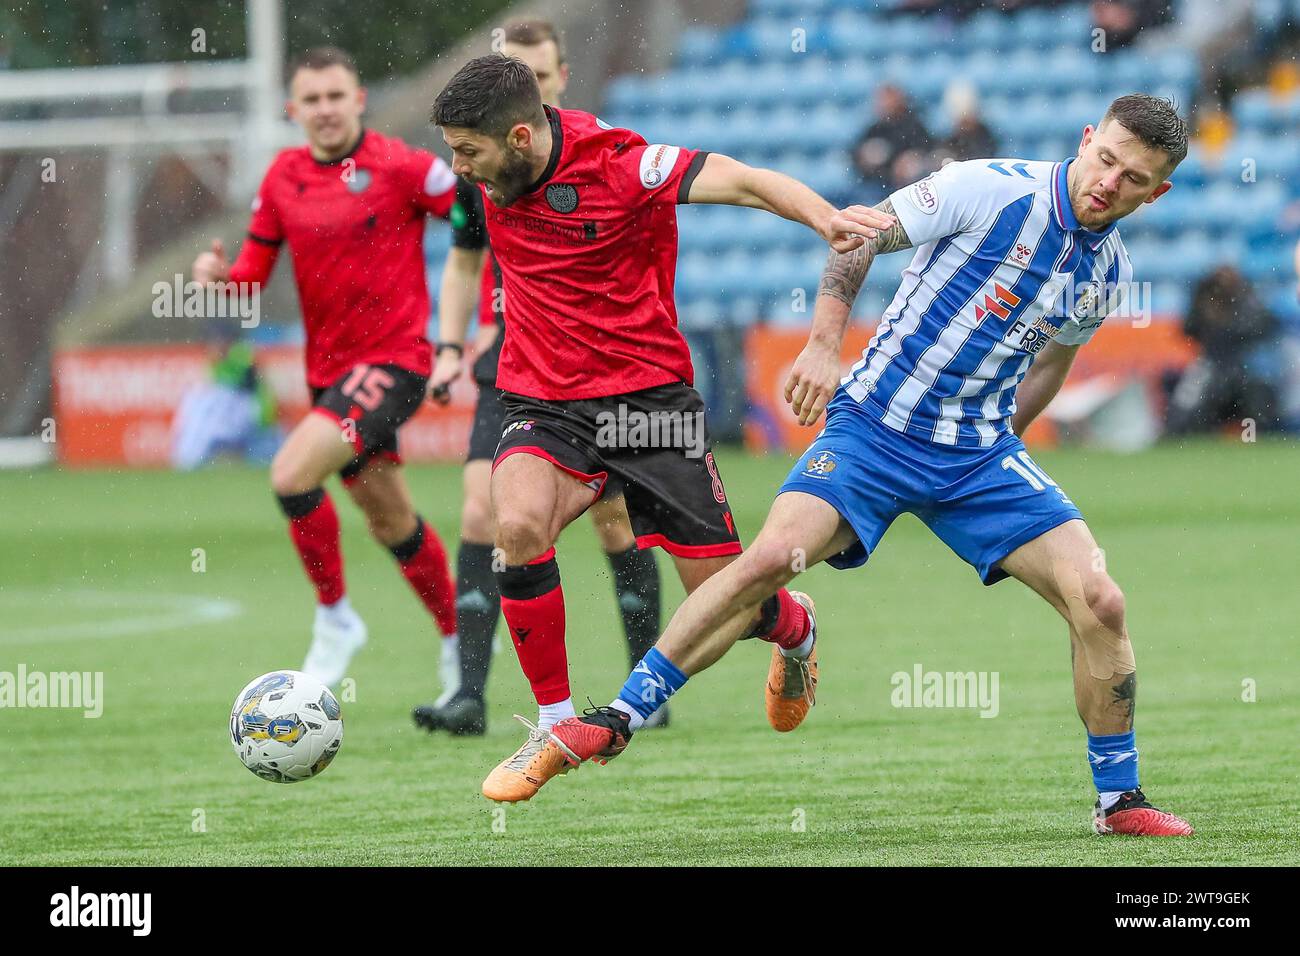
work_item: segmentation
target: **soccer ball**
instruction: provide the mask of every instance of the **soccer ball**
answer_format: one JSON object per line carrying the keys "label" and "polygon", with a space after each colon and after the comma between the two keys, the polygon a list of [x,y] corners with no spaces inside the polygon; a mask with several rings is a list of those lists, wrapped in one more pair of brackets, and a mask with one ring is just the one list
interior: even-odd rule
{"label": "soccer ball", "polygon": [[231,710],[229,729],[232,744],[237,755],[249,770],[263,779],[283,783],[292,783],[312,777],[324,770],[337,754],[343,737],[343,724],[340,705],[330,689],[315,678],[300,672],[287,670],[267,673],[251,681],[238,695]]}

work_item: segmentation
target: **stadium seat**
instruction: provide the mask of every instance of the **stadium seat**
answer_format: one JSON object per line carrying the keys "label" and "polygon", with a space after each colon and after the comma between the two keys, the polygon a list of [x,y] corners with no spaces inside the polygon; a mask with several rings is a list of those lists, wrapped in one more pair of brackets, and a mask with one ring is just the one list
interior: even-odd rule
{"label": "stadium seat", "polygon": [[677,46],[677,55],[680,62],[685,65],[707,65],[715,63],[721,59],[724,38],[716,29],[705,27],[686,27],[678,39]]}
{"label": "stadium seat", "polygon": [[[659,75],[617,77],[609,84],[604,118],[637,129],[650,140],[717,150],[797,176],[838,204],[860,198],[848,151],[872,116],[872,94],[882,81],[905,87],[934,135],[944,136],[952,122],[942,107],[943,91],[956,80],[971,83],[980,95],[983,119],[999,140],[1001,155],[1056,161],[1073,154],[1084,126],[1097,123],[1111,99],[1142,88],[1190,105],[1199,73],[1194,55],[1181,49],[1149,53],[1139,47],[1092,52],[1092,21],[1086,2],[1009,14],[983,9],[959,23],[941,15],[917,15],[883,0],[751,0],[745,18],[729,27],[691,26],[682,31],[673,68]],[[1266,90],[1239,93],[1232,108],[1239,135],[1212,163],[1196,146],[1174,174],[1175,189],[1125,222],[1122,230],[1143,281],[1156,282],[1161,309],[1181,308],[1193,281],[1218,261],[1238,261],[1263,283],[1276,283],[1290,240],[1280,241],[1274,221],[1292,197],[1300,198],[1300,96],[1276,98]],[[678,299],[698,321],[750,320],[758,313],[789,314],[788,290],[803,281],[815,283],[825,246],[799,225],[747,210],[682,207]],[[855,313],[869,300],[884,308],[904,262],[871,272]],[[1242,182],[1243,159],[1252,160],[1256,182]],[[1274,0],[1271,7],[1300,10],[1300,0]],[[804,30],[805,50],[795,50],[794,29]],[[747,284],[751,301],[731,308]]]}

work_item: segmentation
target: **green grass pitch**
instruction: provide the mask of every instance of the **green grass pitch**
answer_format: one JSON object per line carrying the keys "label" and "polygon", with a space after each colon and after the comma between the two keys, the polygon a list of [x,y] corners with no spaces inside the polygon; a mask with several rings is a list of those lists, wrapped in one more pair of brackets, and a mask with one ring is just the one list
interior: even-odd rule
{"label": "green grass pitch", "polygon": [[[1294,442],[1201,443],[1124,456],[1075,449],[1036,456],[1087,515],[1127,599],[1139,667],[1138,726],[1144,786],[1155,803],[1189,817],[1199,832],[1192,840],[1097,839],[1088,828],[1092,789],[1073,705],[1064,625],[1048,607],[1013,581],[989,589],[910,516],[897,522],[866,569],[846,573],[818,567],[801,580],[820,605],[823,671],[818,705],[800,731],[780,736],[767,729],[761,701],[768,647],[743,643],[674,700],[672,728],[640,734],[626,755],[607,767],[590,766],[552,783],[529,805],[501,810],[478,794],[481,777],[523,739],[512,712],[534,715],[529,692],[508,643],[493,662],[489,735],[474,740],[429,736],[411,725],[410,706],[436,695],[436,642],[431,623],[333,482],[343,521],[348,591],[371,629],[371,642],[354,663],[355,701],[343,701],[346,732],[339,758],[320,778],[287,787],[260,781],[238,763],[226,735],[232,697],[255,674],[299,665],[309,638],[312,599],[261,471],[228,465],[197,474],[44,471],[0,474],[0,671],[103,671],[104,715],[94,720],[68,710],[0,709],[0,862],[11,864],[1300,864],[1295,733],[1300,723],[1300,458]],[[560,540],[575,699],[608,702],[628,670],[607,570],[585,518]],[[973,710],[893,708],[890,675],[921,664],[926,670],[998,672],[1000,712],[990,720]],[[752,538],[791,459],[718,455],[742,531]],[[454,548],[460,472],[448,466],[410,469],[418,505]],[[666,621],[682,593],[663,558]],[[201,547],[207,570],[192,569]]]}

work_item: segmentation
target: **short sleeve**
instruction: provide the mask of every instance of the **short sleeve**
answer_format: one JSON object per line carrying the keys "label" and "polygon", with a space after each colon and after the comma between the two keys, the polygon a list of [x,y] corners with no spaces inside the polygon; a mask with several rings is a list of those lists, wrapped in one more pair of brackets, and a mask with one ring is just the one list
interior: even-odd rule
{"label": "short sleeve", "polygon": [[1090,341],[1109,315],[1124,314],[1130,307],[1129,297],[1132,286],[1133,270],[1126,250],[1121,242],[1116,245],[1115,255],[1101,280],[1095,280],[1076,292],[1067,317],[1053,341],[1062,346],[1080,346]]}
{"label": "short sleeve", "polygon": [[457,177],[440,157],[426,151],[412,148],[407,162],[415,184],[414,201],[417,209],[446,219],[450,214],[456,198]]}
{"label": "short sleeve", "polygon": [[485,249],[488,244],[482,194],[480,188],[458,177],[456,185],[455,200],[450,213],[450,220],[452,228],[452,245],[458,248],[474,251]]}
{"label": "short sleeve", "polygon": [[983,161],[949,163],[933,174],[893,193],[890,197],[896,215],[906,231],[913,246],[920,246],[937,239],[974,229],[990,214],[1001,197],[988,176],[992,174]]}
{"label": "short sleeve", "polygon": [[632,146],[621,152],[613,164],[618,174],[610,179],[625,193],[626,198],[654,203],[677,204],[687,203],[690,187],[710,153],[672,145],[652,144]]}

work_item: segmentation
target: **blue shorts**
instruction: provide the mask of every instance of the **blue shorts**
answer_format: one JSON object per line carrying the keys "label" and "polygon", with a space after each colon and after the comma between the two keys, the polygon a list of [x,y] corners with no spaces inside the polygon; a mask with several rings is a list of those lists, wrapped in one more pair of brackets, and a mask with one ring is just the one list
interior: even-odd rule
{"label": "blue shorts", "polygon": [[899,432],[884,424],[840,391],[828,406],[826,426],[793,469],[778,493],[796,491],[813,495],[829,502],[852,527],[859,541],[826,562],[840,570],[863,565],[897,515],[907,512],[918,516],[949,548],[977,570],[985,584],[992,584],[1008,576],[996,566],[1015,549],[1067,521],[1083,517],[1061,489],[1031,460],[1020,438],[1008,432],[988,448],[962,448],[933,444]]}

